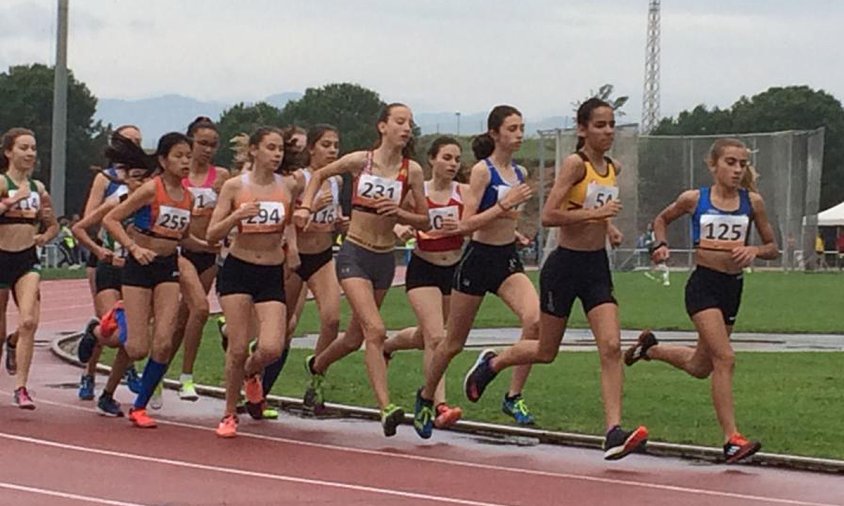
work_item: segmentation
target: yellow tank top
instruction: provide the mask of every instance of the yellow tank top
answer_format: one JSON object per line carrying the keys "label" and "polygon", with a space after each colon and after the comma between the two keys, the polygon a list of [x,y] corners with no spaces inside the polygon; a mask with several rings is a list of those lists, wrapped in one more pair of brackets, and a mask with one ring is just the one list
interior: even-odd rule
{"label": "yellow tank top", "polygon": [[589,209],[602,206],[608,201],[618,198],[618,191],[616,169],[611,159],[605,158],[607,166],[607,174],[603,176],[597,173],[593,165],[583,152],[578,152],[585,165],[585,176],[567,192],[563,205],[569,210],[585,208]]}

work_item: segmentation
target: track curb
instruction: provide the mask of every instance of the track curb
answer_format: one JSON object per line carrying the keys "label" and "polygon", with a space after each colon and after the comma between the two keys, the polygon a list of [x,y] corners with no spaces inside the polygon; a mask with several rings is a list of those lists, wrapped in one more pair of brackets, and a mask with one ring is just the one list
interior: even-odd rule
{"label": "track curb", "polygon": [[[469,421],[460,421],[448,430],[479,436],[487,436],[557,445],[601,449],[603,442],[603,437],[591,435],[543,430]],[[844,461],[760,452],[753,456],[749,464],[798,470],[821,472],[833,474],[844,474]],[[660,442],[648,442],[646,453],[651,455],[699,460],[717,463],[723,461],[722,449],[718,448]],[[331,403],[326,403],[329,413],[344,417],[373,420],[380,420],[380,415],[377,409]],[[53,354],[65,362],[80,367],[84,366],[74,355],[64,349],[67,345],[75,345],[81,334],[76,334],[58,337],[51,342],[50,349]],[[302,399],[273,395],[267,397],[269,404],[274,404],[286,411],[302,412]],[[203,395],[216,398],[225,398],[224,388],[196,384],[196,391]],[[179,381],[164,379],[164,386],[174,390],[179,389]],[[110,372],[111,368],[98,363],[97,370],[104,373]],[[412,425],[413,421],[412,416],[407,414],[404,423]]]}

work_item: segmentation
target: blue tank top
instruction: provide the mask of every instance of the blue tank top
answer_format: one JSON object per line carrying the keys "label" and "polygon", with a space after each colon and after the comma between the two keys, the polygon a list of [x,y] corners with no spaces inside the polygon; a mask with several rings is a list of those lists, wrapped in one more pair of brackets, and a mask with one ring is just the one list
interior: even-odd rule
{"label": "blue tank top", "polygon": [[[107,198],[112,195],[116,193],[121,187],[126,187],[122,184],[120,184],[110,179],[104,193],[104,197]],[[116,169],[112,165],[106,169],[108,175],[117,180],[118,176]]]}
{"label": "blue tank top", "polygon": [[[749,237],[750,223],[753,218],[753,211],[748,189],[739,189],[739,209],[732,211],[726,211],[716,208],[711,201],[711,187],[701,187],[699,190],[700,194],[698,202],[692,218],[692,240],[695,247],[701,246],[701,231],[703,227],[707,242],[720,242],[733,246],[739,242],[746,244]],[[745,227],[734,219],[735,223],[722,219],[720,223],[712,218],[719,216],[748,217]],[[716,245],[713,249],[725,249]]]}
{"label": "blue tank top", "polygon": [[[482,212],[496,205],[498,201],[499,187],[508,187],[510,186],[501,176],[488,157],[484,161],[490,173],[490,180],[485,190],[478,209],[478,213]],[[524,183],[525,179],[525,175],[515,162],[510,162],[517,176],[519,183]]]}

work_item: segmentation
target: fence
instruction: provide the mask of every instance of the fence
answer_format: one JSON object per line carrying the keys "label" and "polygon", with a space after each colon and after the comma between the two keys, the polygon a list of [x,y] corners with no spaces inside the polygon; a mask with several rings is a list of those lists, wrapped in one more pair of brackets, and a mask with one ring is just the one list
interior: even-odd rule
{"label": "fence", "polygon": [[[619,178],[620,196],[624,206],[615,223],[625,236],[622,248],[633,249],[639,236],[645,231],[649,222],[684,190],[709,185],[713,179],[704,161],[714,140],[726,136],[740,138],[752,151],[752,162],[760,174],[759,188],[766,201],[767,213],[783,255],[774,265],[786,269],[793,265],[799,251],[814,251],[819,203],[825,129],[732,135],[686,136],[639,136],[637,125],[624,125],[617,128],[614,146],[610,155],[623,167]],[[564,157],[571,152],[576,140],[574,130],[539,131],[540,181],[548,181],[545,153],[549,142],[555,146],[554,168],[558,170]],[[668,242],[680,251],[692,249],[689,217],[669,226]],[[556,228],[540,231],[540,243],[545,245],[543,258],[556,247]],[[546,187],[540,184],[540,206],[544,205]],[[805,256],[804,266],[809,263],[809,257]],[[759,240],[754,234],[753,241]]]}

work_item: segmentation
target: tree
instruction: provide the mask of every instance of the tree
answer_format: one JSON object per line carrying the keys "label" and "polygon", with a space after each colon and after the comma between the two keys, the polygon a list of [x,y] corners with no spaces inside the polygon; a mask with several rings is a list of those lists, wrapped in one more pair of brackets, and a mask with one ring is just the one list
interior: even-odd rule
{"label": "tree", "polygon": [[253,105],[248,105],[240,103],[224,111],[221,115],[217,124],[220,135],[221,146],[214,162],[224,167],[231,167],[234,153],[230,147],[230,141],[237,135],[243,133],[249,135],[259,127],[268,126],[282,127],[284,123],[281,119],[281,110],[265,102],[260,102]]}
{"label": "tree", "polygon": [[844,108],[839,100],[822,90],[814,90],[805,85],[804,86],[773,87],[750,98],[742,97],[727,110],[715,108],[710,112],[703,104],[690,111],[684,111],[675,118],[665,118],[654,131],[653,135],[671,135],[726,134],[760,132],[773,132],[787,130],[808,130],[825,127],[825,142],[821,191],[821,209],[840,203],[844,189]]}
{"label": "tree", "polygon": [[582,103],[592,98],[597,98],[609,104],[614,110],[616,115],[620,117],[626,114],[621,109],[630,98],[627,96],[622,96],[614,98],[611,98],[615,86],[611,84],[605,84],[598,88],[597,92],[591,89],[589,95],[585,100],[574,102],[572,104],[575,116]]}
{"label": "tree", "polygon": [[[0,73],[0,132],[13,127],[25,127],[34,131],[38,143],[39,163],[34,176],[49,187],[50,177],[54,68],[39,64],[24,66],[14,66],[4,73]],[[69,71],[68,84],[68,103],[65,208],[67,214],[81,212],[93,174],[88,168],[92,165],[100,165],[103,161],[103,153],[108,137],[108,128],[93,120],[97,104],[97,100],[84,83],[78,82]]]}
{"label": "tree", "polygon": [[372,147],[377,138],[375,123],[378,115],[385,105],[376,92],[352,83],[332,83],[319,88],[308,88],[301,99],[289,102],[285,106],[282,112],[283,123],[308,128],[321,123],[327,123],[337,127],[341,134],[341,149],[343,153]]}

